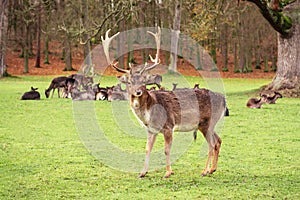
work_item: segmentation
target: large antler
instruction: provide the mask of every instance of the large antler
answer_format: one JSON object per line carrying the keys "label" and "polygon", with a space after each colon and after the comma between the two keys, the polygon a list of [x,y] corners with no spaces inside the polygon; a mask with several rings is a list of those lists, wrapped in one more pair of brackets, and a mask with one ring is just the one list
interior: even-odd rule
{"label": "large antler", "polygon": [[151,65],[149,67],[147,63],[146,63],[144,68],[141,72],[142,74],[145,70],[146,71],[150,70],[157,66],[160,62],[159,55],[160,50],[160,46],[161,30],[159,26],[158,25],[158,29],[157,33],[154,33],[150,31],[147,31],[147,33],[152,34],[150,35],[154,36],[156,44],[156,48],[157,50],[155,58],[154,58],[150,55],[149,54],[150,60],[154,63]]}
{"label": "large antler", "polygon": [[101,37],[104,53],[105,54],[108,64],[109,64],[114,67],[117,71],[124,73],[129,73],[129,70],[122,69],[117,67],[118,62],[114,63],[112,63],[114,62],[110,60],[109,51],[109,46],[111,42],[115,37],[119,35],[120,32],[119,32],[114,35],[110,37],[108,36],[110,35],[108,35],[111,29],[107,30],[107,31],[105,35],[105,40],[102,35]]}

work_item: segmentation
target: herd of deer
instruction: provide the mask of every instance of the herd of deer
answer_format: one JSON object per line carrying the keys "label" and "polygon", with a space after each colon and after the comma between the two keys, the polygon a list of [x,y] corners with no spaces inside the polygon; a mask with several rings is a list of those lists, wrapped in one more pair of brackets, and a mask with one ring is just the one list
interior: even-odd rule
{"label": "herd of deer", "polygon": [[[122,89],[120,84],[110,87],[101,88],[99,84],[93,84],[93,78],[91,77],[80,74],[74,74],[67,77],[66,76],[62,76],[54,78],[51,82],[49,88],[45,90],[45,95],[48,99],[52,90],[52,98],[56,89],[57,90],[59,98],[70,98],[73,100],[106,100],[110,101],[119,100],[127,100],[128,96],[127,91]],[[21,98],[23,100],[40,100],[40,95],[36,88],[31,87],[31,91],[25,92]]]}
{"label": "herd of deer", "polygon": [[[60,87],[56,84],[64,83],[66,96],[70,96],[75,100],[82,98],[103,99],[101,100],[120,97],[129,100],[130,106],[133,112],[139,121],[146,129],[148,133],[146,145],[146,155],[143,168],[139,175],[140,178],[144,177],[148,171],[150,160],[150,155],[158,133],[162,133],[164,137],[164,151],[166,158],[166,172],[164,177],[169,178],[173,172],[171,166],[170,152],[172,145],[174,131],[185,132],[193,131],[195,140],[196,138],[198,129],[202,133],[208,144],[208,155],[205,167],[201,174],[203,176],[216,172],[220,149],[222,141],[215,131],[215,126],[225,115],[229,115],[225,97],[221,94],[202,88],[197,84],[192,88],[177,88],[175,83],[172,90],[163,89],[160,84],[162,80],[160,75],[151,75],[149,72],[160,64],[159,56],[161,31],[158,26],[156,33],[147,32],[154,37],[157,49],[155,58],[149,55],[152,64],[146,63],[126,70],[118,67],[118,63],[110,60],[109,51],[110,42],[120,33],[115,34],[111,37],[108,36],[110,29],[106,33],[105,38],[101,37],[105,55],[108,63],[118,71],[125,75],[118,77],[120,82],[126,84],[126,90],[122,90],[120,85],[110,88],[100,88],[98,84],[89,86],[93,81],[82,78],[81,75],[73,75],[70,77],[60,77],[53,79],[50,86],[45,92],[46,97],[48,98],[52,89]],[[260,100],[254,99],[249,100],[248,107],[260,107],[262,103],[269,101],[265,95]],[[145,88],[150,84],[156,84],[160,89],[157,90]],[[279,94],[270,100],[270,102],[275,102]],[[81,86],[85,91],[77,90]],[[33,87],[31,92],[36,92]]]}
{"label": "herd of deer", "polygon": [[275,91],[273,96],[269,96],[264,94],[260,94],[260,98],[259,99],[255,98],[250,98],[247,103],[246,106],[249,108],[256,108],[260,109],[264,103],[271,104],[275,104],[277,99],[280,98],[282,98],[282,95],[280,93],[276,92]]}

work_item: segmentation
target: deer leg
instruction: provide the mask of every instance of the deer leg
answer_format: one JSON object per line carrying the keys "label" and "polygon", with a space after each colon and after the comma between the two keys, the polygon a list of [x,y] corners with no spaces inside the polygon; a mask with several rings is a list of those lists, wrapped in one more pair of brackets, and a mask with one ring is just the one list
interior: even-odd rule
{"label": "deer leg", "polygon": [[211,159],[213,155],[213,146],[211,144],[211,139],[212,141],[211,135],[208,129],[208,126],[204,126],[210,124],[208,123],[203,123],[201,127],[199,124],[198,130],[201,131],[206,140],[208,144],[209,149],[208,154],[207,160],[205,166],[204,170],[202,171],[201,176],[205,176],[209,173],[210,169],[210,165]]}
{"label": "deer leg", "polygon": [[62,97],[60,95],[60,87],[57,88],[58,92],[58,98]]}
{"label": "deer leg", "polygon": [[51,98],[53,98],[54,93],[55,89],[54,87],[52,90],[52,94]]}
{"label": "deer leg", "polygon": [[219,154],[222,141],[221,140],[219,136],[214,132],[213,137],[214,144],[213,148],[213,152],[214,158],[212,162],[212,166],[209,172],[211,174],[216,171],[217,167],[218,158]]}
{"label": "deer leg", "polygon": [[205,169],[202,171],[201,176],[207,176],[205,175],[209,174],[210,170],[209,167],[210,169],[210,164],[213,153],[212,147],[211,147],[209,143],[209,148],[208,157],[206,162]]}
{"label": "deer leg", "polygon": [[169,178],[173,173],[171,167],[170,154],[172,143],[172,131],[168,131],[170,130],[164,132],[164,141],[165,147],[166,163],[166,172],[164,178]]}
{"label": "deer leg", "polygon": [[145,158],[144,167],[142,171],[139,175],[139,176],[137,177],[142,178],[146,175],[148,171],[150,158],[150,154],[151,152],[156,139],[156,135],[158,134],[154,134],[150,132],[148,132],[147,142],[146,147],[146,156]]}

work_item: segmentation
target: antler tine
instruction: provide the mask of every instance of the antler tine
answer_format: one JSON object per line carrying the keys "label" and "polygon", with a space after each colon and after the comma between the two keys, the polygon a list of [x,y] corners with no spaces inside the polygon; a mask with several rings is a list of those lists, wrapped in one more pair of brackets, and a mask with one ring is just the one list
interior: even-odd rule
{"label": "antler tine", "polygon": [[117,36],[119,33],[119,32],[112,36],[113,37],[109,37],[109,35],[108,35],[111,30],[112,29],[110,29],[106,31],[105,37],[104,39],[102,35],[101,38],[103,47],[104,53],[106,57],[108,64],[112,64],[112,63],[109,56],[109,46],[113,38]]}
{"label": "antler tine", "polygon": [[109,33],[111,29],[107,30],[105,34],[105,38],[104,39],[102,35],[101,37],[102,43],[105,56],[109,65],[113,66],[117,71],[124,73],[129,73],[129,70],[122,69],[117,67],[118,62],[114,63],[110,60],[109,51],[109,46],[111,42],[115,37],[119,35],[120,32],[118,32],[114,35],[110,37],[109,38]]}
{"label": "antler tine", "polygon": [[159,62],[159,58],[160,44],[161,30],[159,26],[158,27],[158,32],[156,33],[150,32],[152,31],[146,31],[154,37],[156,42],[156,46],[157,50],[155,60],[150,54],[149,56],[152,62],[157,63]]}
{"label": "antler tine", "polygon": [[157,50],[155,58],[154,58],[150,55],[149,54],[150,60],[155,64],[153,64],[149,66],[145,65],[145,67],[142,71],[141,73],[145,71],[151,70],[152,69],[157,66],[160,62],[159,55],[160,50],[160,46],[161,30],[159,26],[158,25],[158,29],[157,33],[154,33],[150,31],[148,31],[146,32],[150,34],[155,38],[156,44],[156,48]]}

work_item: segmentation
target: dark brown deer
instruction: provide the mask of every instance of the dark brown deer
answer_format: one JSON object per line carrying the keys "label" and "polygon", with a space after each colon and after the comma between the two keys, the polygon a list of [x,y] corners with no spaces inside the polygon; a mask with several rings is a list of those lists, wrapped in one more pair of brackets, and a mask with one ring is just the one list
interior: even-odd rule
{"label": "dark brown deer", "polygon": [[45,90],[45,95],[47,99],[50,95],[51,89],[52,91],[52,98],[53,96],[55,89],[59,90],[58,91],[58,96],[60,99],[60,90],[61,88],[65,90],[66,90],[66,83],[67,77],[63,76],[61,77],[57,77],[52,80],[50,85],[48,89]]}
{"label": "dark brown deer", "polygon": [[40,93],[37,91],[38,89],[39,88],[35,88],[31,87],[31,90],[27,92],[26,92],[22,95],[21,100],[40,100]]}
{"label": "dark brown deer", "polygon": [[265,95],[261,95],[261,98],[260,99],[254,98],[250,98],[247,103],[246,106],[249,108],[255,108],[259,109],[263,106],[261,105],[267,102],[267,96]]}
{"label": "dark brown deer", "polygon": [[[205,168],[202,172],[202,176],[212,173],[216,171],[221,142],[220,138],[216,133],[214,129],[217,123],[224,115],[226,105],[224,96],[206,89],[184,89],[171,91],[161,90],[148,91],[146,88],[147,78],[147,72],[155,67],[159,65],[160,34],[162,34],[159,27],[157,33],[147,32],[155,37],[157,49],[156,56],[153,60],[150,54],[150,59],[154,63],[150,65],[146,64],[142,67],[142,70],[136,71],[132,68],[128,71],[117,67],[117,64],[110,61],[108,51],[110,42],[117,34],[109,38],[108,35],[109,31],[107,31],[105,39],[101,38],[108,63],[112,65],[117,71],[125,73],[127,77],[127,85],[130,105],[134,113],[138,119],[147,130],[148,134],[146,148],[146,154],[144,167],[139,176],[141,178],[147,174],[149,165],[151,151],[156,139],[157,134],[160,132],[164,135],[164,139],[166,160],[166,172],[164,177],[169,178],[173,172],[171,168],[170,153],[174,131],[188,132],[189,131],[200,130],[203,134],[209,146],[209,150],[208,157]],[[212,160],[212,165],[210,168],[211,158]]]}
{"label": "dark brown deer", "polygon": [[79,88],[79,84],[78,83],[75,79],[68,77],[67,78],[65,82],[65,89],[64,89],[67,93],[67,98],[72,98],[72,93],[71,95],[73,88]]}
{"label": "dark brown deer", "polygon": [[270,97],[267,97],[267,102],[265,103],[271,104],[275,104],[277,99],[280,98],[282,98],[282,95],[280,93],[276,92],[274,92],[274,95]]}

